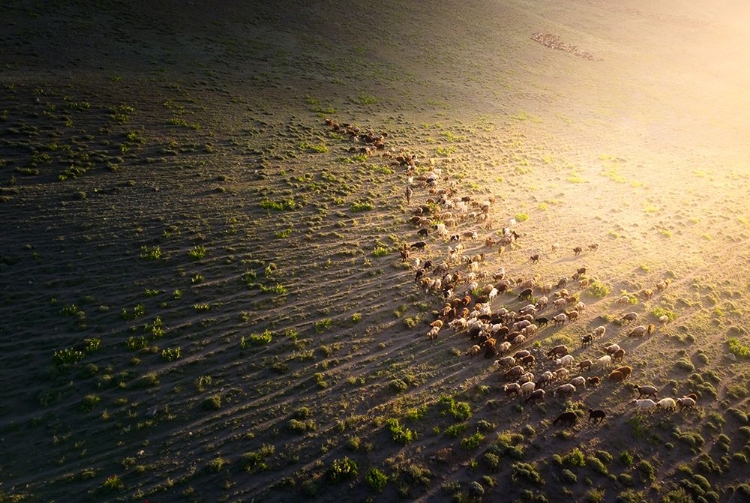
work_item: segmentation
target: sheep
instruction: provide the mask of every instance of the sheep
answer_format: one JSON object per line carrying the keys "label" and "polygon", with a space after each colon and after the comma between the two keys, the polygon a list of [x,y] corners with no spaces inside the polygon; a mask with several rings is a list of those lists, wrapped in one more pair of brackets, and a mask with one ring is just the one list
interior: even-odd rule
{"label": "sheep", "polygon": [[520,350],[515,353],[514,353],[513,357],[517,359],[517,360],[525,357],[530,355],[532,353],[528,350]]}
{"label": "sheep", "polygon": [[550,349],[545,355],[550,359],[554,359],[560,356],[566,356],[569,352],[567,346],[563,345],[557,345]]}
{"label": "sheep", "polygon": [[461,317],[455,319],[450,322],[449,323],[449,327],[455,331],[455,332],[459,332],[467,328],[467,321],[465,318]]}
{"label": "sheep", "polygon": [[581,362],[579,362],[577,366],[580,371],[590,371],[592,367],[593,363],[591,360],[585,360]]}
{"label": "sheep", "polygon": [[570,322],[577,320],[579,313],[580,312],[574,310],[572,311],[563,313],[568,316],[568,318]]}
{"label": "sheep", "polygon": [[562,412],[557,418],[553,420],[553,425],[557,425],[559,423],[562,425],[567,425],[571,427],[575,426],[577,419],[577,415],[573,412]]}
{"label": "sheep", "polygon": [[523,395],[528,395],[535,391],[536,386],[534,382],[532,381],[528,381],[524,383],[523,383],[520,388],[520,394]]}
{"label": "sheep", "polygon": [[500,366],[507,367],[511,367],[516,365],[516,359],[511,356],[505,356],[496,361],[495,363]]}
{"label": "sheep", "polygon": [[410,249],[416,249],[421,250],[427,247],[427,243],[423,241],[419,241],[414,243],[409,246]]}
{"label": "sheep", "polygon": [[667,397],[658,401],[656,404],[657,407],[662,409],[674,411],[676,407],[676,403],[674,399],[669,397]]}
{"label": "sheep", "polygon": [[614,370],[608,375],[608,379],[612,380],[616,382],[621,382],[625,380],[625,377],[623,373],[619,371],[615,370]]}
{"label": "sheep", "polygon": [[535,380],[534,379],[534,374],[530,372],[527,372],[518,377],[518,382],[522,384]]}
{"label": "sheep", "polygon": [[469,350],[464,354],[469,356],[472,358],[478,354],[480,353],[482,348],[478,345],[474,345],[469,348]]}
{"label": "sheep", "polygon": [[535,324],[530,324],[521,330],[521,334],[528,338],[529,337],[531,337],[536,334],[538,328]]}
{"label": "sheep", "polygon": [[615,362],[622,362],[626,353],[625,349],[622,349],[622,348],[617,351],[611,355],[612,357],[612,361]]}
{"label": "sheep", "polygon": [[582,302],[577,302],[574,308],[578,313],[583,313],[585,310],[586,305]]}
{"label": "sheep", "polygon": [[605,345],[605,350],[607,354],[611,355],[620,350],[621,349],[619,345],[613,343],[606,346]]}
{"label": "sheep", "polygon": [[551,250],[552,252],[556,252],[560,247],[560,244],[556,242],[551,245]]}
{"label": "sheep", "polygon": [[574,357],[573,356],[568,354],[559,359],[555,359],[555,364],[559,367],[572,367],[574,361]]}
{"label": "sheep", "polygon": [[488,302],[492,302],[497,296],[499,292],[498,291],[495,287],[493,287],[488,294]]}
{"label": "sheep", "polygon": [[545,371],[545,372],[541,374],[537,382],[537,387],[542,387],[548,385],[554,378],[554,374],[550,371]]}
{"label": "sheep", "polygon": [[581,340],[582,346],[587,346],[593,343],[593,335],[591,334],[588,334],[581,336]]}
{"label": "sheep", "polygon": [[427,335],[426,333],[428,339],[432,340],[436,339],[441,328],[437,327],[433,327],[428,331]]}
{"label": "sheep", "polygon": [[654,386],[647,385],[645,386],[636,386],[635,388],[639,394],[638,398],[649,397],[656,398],[657,392],[657,388]]}
{"label": "sheep", "polygon": [[571,395],[576,392],[576,388],[574,385],[570,384],[565,384],[558,386],[555,390],[552,396],[565,395]]}
{"label": "sheep", "polygon": [[540,256],[539,254],[534,254],[529,257],[529,261],[533,263],[531,264],[535,264],[539,262]]}
{"label": "sheep", "polygon": [[662,325],[666,325],[670,321],[668,316],[667,315],[663,315],[659,317],[659,321]]}
{"label": "sheep", "polygon": [[656,284],[656,287],[659,292],[663,292],[668,287],[671,282],[671,279],[666,279],[662,281],[661,281]]}
{"label": "sheep", "polygon": [[511,383],[504,385],[503,389],[507,397],[514,395],[518,396],[519,392],[520,394],[521,386],[517,383]]}
{"label": "sheep", "polygon": [[574,256],[577,256],[581,254],[583,250],[580,246],[577,246],[573,248]]}
{"label": "sheep", "polygon": [[599,337],[600,338],[604,336],[606,332],[606,326],[599,326],[594,329],[593,333],[595,337]]}
{"label": "sheep", "polygon": [[698,399],[698,395],[695,393],[690,393],[684,396],[690,398],[692,398],[697,404]]}
{"label": "sheep", "polygon": [[518,335],[512,340],[512,344],[517,346],[518,345],[523,344],[523,341],[524,343],[526,339],[524,335]]}
{"label": "sheep", "polygon": [[591,281],[587,278],[583,278],[578,282],[578,286],[580,289],[584,289],[590,286]]}
{"label": "sheep", "polygon": [[582,376],[577,376],[570,381],[570,385],[571,384],[577,388],[585,388],[586,386],[586,379]]}
{"label": "sheep", "polygon": [[536,358],[532,355],[527,355],[519,360],[519,364],[527,368],[531,367],[534,365]]}
{"label": "sheep", "polygon": [[654,327],[653,322],[647,327],[643,325],[639,325],[633,329],[628,333],[628,337],[642,337],[645,335],[651,335],[654,331]]}
{"label": "sheep", "polygon": [[597,423],[602,421],[606,416],[606,412],[603,410],[598,410],[588,409],[589,417],[589,422],[593,422]]}
{"label": "sheep", "polygon": [[511,347],[511,343],[507,341],[505,341],[498,345],[496,349],[498,354],[503,355],[507,353],[510,349]]}
{"label": "sheep", "polygon": [[527,289],[522,290],[518,297],[518,300],[526,300],[531,299],[531,298],[533,291],[531,288],[525,288]]}
{"label": "sheep", "polygon": [[597,387],[601,383],[601,379],[597,376],[587,377],[587,384],[591,387]]}
{"label": "sheep", "polygon": [[560,308],[564,307],[567,303],[566,299],[561,297],[562,298],[557,299],[552,302],[553,307],[556,308]]}
{"label": "sheep", "polygon": [[643,411],[649,411],[656,408],[656,401],[649,399],[635,399],[630,403],[635,405],[637,412],[639,413]]}
{"label": "sheep", "polygon": [[622,367],[617,367],[614,372],[620,372],[623,376],[623,380],[628,378],[630,376],[632,372],[632,368],[629,366],[620,366]]}
{"label": "sheep", "polygon": [[545,390],[541,389],[536,389],[532,391],[530,395],[526,398],[525,403],[531,403],[535,402],[540,401],[544,402],[545,392]]}
{"label": "sheep", "polygon": [[696,402],[693,398],[685,396],[685,397],[678,398],[676,401],[678,406],[681,411],[685,408],[691,408],[695,406]]}
{"label": "sheep", "polygon": [[629,312],[622,316],[620,320],[623,324],[627,322],[632,322],[637,320],[638,318],[638,313],[633,312]]}
{"label": "sheep", "polygon": [[516,365],[504,373],[503,376],[506,380],[509,380],[517,377],[523,374],[525,370],[522,366]]}
{"label": "sheep", "polygon": [[562,325],[568,320],[568,316],[564,313],[561,313],[553,317],[553,320],[555,324],[555,326]]}
{"label": "sheep", "polygon": [[589,251],[593,251],[592,252],[597,251],[599,244],[597,243],[592,243],[594,244],[589,244],[588,247]]}
{"label": "sheep", "polygon": [[646,300],[650,300],[654,293],[652,289],[642,289],[640,293],[643,297]]}
{"label": "sheep", "polygon": [[606,368],[610,366],[612,362],[612,359],[610,355],[606,355],[601,357],[597,360],[597,364],[602,367]]}
{"label": "sheep", "polygon": [[549,319],[545,317],[535,318],[534,322],[539,328],[547,326],[549,322]]}
{"label": "sheep", "polygon": [[563,380],[568,378],[567,377],[569,373],[567,369],[563,367],[562,367],[554,371],[555,379],[559,380]]}

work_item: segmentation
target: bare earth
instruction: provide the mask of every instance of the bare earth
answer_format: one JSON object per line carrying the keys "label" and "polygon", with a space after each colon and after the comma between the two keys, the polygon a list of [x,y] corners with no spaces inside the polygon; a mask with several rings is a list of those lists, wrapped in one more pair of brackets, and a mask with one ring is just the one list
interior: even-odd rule
{"label": "bare earth", "polygon": [[[726,1],[486,0],[418,2],[265,2],[9,0],[1,6],[0,41],[0,324],[0,503],[91,501],[209,502],[292,501],[750,501],[747,473],[750,453],[750,337],[744,324],[750,293],[750,122],[748,6]],[[482,254],[470,310],[501,267],[514,284],[490,303],[493,312],[523,308],[521,283],[533,285],[532,301],[560,294],[559,279],[585,308],[574,322],[544,327],[518,347],[534,354],[534,380],[557,365],[544,354],[565,343],[576,362],[601,358],[608,343],[620,344],[633,374],[622,383],[607,378],[612,368],[577,371],[548,388],[543,404],[506,396],[499,356],[466,355],[476,340],[445,325],[433,341],[425,336],[446,301],[413,281],[424,260],[447,263],[454,242],[436,232],[439,222],[461,236],[459,257],[447,270],[469,276],[471,257]],[[659,398],[699,395],[695,409],[637,414],[635,384],[656,386]],[[579,375],[602,378],[601,386],[580,388],[570,397],[553,396],[554,388]],[[410,220],[420,205],[429,208],[426,238]],[[497,243],[505,226],[521,235],[501,253]],[[636,325],[654,324],[654,334],[643,339],[626,336]],[[402,263],[398,249],[419,240],[427,244]],[[577,414],[574,427],[552,424],[564,410]],[[607,333],[585,347],[580,339],[600,325]],[[588,422],[588,408],[606,411],[602,423]],[[472,292],[464,279],[452,291],[459,299]],[[550,306],[535,315],[550,318],[564,310]],[[639,313],[637,323],[620,323],[627,312]],[[465,214],[455,206],[463,197],[469,202]]]}

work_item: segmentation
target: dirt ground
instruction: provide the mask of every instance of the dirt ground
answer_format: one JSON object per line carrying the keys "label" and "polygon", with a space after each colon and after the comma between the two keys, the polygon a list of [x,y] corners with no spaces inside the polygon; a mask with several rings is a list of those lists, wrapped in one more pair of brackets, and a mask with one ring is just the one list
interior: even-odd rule
{"label": "dirt ground", "polygon": [[[0,277],[0,371],[0,501],[427,501],[750,501],[746,472],[750,446],[750,337],[744,324],[750,292],[749,135],[748,7],[731,2],[483,1],[385,2],[161,2],[9,0],[0,23]],[[501,269],[513,283],[490,302],[493,313],[522,309],[524,282],[532,287],[531,303],[567,295],[572,301],[538,310],[534,318],[550,318],[583,302],[576,321],[544,326],[510,351],[529,350],[535,381],[558,364],[544,356],[555,345],[566,345],[575,362],[600,359],[608,343],[621,345],[632,374],[623,384],[608,377],[613,368],[572,369],[536,405],[507,394],[499,356],[467,355],[478,340],[445,325],[432,340],[426,335],[447,301],[471,295],[470,309],[501,281]],[[697,394],[695,409],[637,413],[635,385],[654,385],[660,398]],[[447,294],[414,280],[428,259],[434,264],[422,277],[435,283],[437,265],[463,277]],[[603,379],[568,396],[553,396],[554,389],[579,375]],[[565,410],[577,414],[574,427],[553,424]],[[654,326],[650,337],[627,337],[637,325]],[[583,346],[581,338],[601,325],[606,334]],[[606,411],[602,423],[589,422],[588,408]],[[520,237],[500,248],[505,227]],[[402,262],[400,248],[423,240]],[[639,314],[636,323],[622,323],[628,312]]]}

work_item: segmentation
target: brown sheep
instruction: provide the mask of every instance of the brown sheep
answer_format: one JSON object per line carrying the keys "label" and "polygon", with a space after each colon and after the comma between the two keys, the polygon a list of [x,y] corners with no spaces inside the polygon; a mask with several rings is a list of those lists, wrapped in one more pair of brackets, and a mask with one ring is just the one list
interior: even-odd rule
{"label": "brown sheep", "polygon": [[623,373],[624,379],[626,379],[630,376],[632,372],[632,368],[629,366],[622,366],[615,369],[615,371]]}
{"label": "brown sheep", "polygon": [[619,349],[619,350],[612,354],[612,361],[615,362],[622,362],[623,359],[625,354],[626,354],[625,349]]}
{"label": "brown sheep", "polygon": [[590,371],[592,367],[593,364],[591,360],[584,360],[586,361],[579,362],[578,367],[580,371]]}
{"label": "brown sheep", "polygon": [[625,376],[620,372],[616,370],[614,370],[608,375],[608,379],[612,380],[616,382],[621,382],[625,380]]}
{"label": "brown sheep", "polygon": [[554,359],[563,356],[568,355],[569,351],[566,345],[557,345],[549,350],[546,355],[550,359]]}
{"label": "brown sheep", "polygon": [[621,323],[637,321],[638,317],[638,313],[632,312],[628,312],[630,313],[627,313],[621,317]]}
{"label": "brown sheep", "polygon": [[516,378],[523,374],[525,370],[524,367],[518,365],[513,367],[507,371],[503,374],[504,379],[508,380]]}
{"label": "brown sheep", "polygon": [[563,425],[575,426],[577,419],[577,415],[573,412],[563,412],[553,421],[553,425],[557,425],[559,423]]}
{"label": "brown sheep", "polygon": [[541,389],[536,389],[531,393],[525,401],[527,403],[534,403],[538,401],[544,402],[545,394],[545,390]]}
{"label": "brown sheep", "polygon": [[465,354],[471,357],[472,358],[480,353],[482,348],[478,345],[474,345],[469,348]]}
{"label": "brown sheep", "polygon": [[588,386],[593,387],[598,387],[601,382],[601,381],[600,377],[594,376],[587,378],[587,382]]}
{"label": "brown sheep", "polygon": [[589,417],[589,422],[593,422],[597,423],[602,421],[606,416],[606,412],[603,410],[598,410],[588,409]]}
{"label": "brown sheep", "polygon": [[573,247],[574,256],[577,256],[581,254],[583,250],[582,247],[578,246],[577,245],[574,249]]}

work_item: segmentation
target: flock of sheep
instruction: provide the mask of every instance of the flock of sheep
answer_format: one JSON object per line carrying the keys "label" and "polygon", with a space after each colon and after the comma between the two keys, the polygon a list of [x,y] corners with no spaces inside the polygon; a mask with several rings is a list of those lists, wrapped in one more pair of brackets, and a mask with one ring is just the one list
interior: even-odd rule
{"label": "flock of sheep", "polygon": [[[585,267],[580,267],[571,275],[550,283],[541,283],[539,276],[512,278],[502,266],[491,273],[485,267],[488,254],[502,254],[519,247],[517,241],[523,237],[513,227],[518,223],[511,217],[507,226],[497,229],[490,214],[496,198],[460,195],[456,181],[451,179],[432,161],[426,171],[417,169],[420,162],[416,156],[385,150],[385,135],[328,120],[326,124],[336,131],[343,132],[361,147],[351,150],[373,155],[377,150],[394,165],[405,168],[407,179],[404,194],[412,215],[408,222],[417,230],[418,241],[400,246],[401,259],[415,270],[414,280],[418,287],[442,300],[443,307],[438,309],[426,335],[433,341],[446,328],[465,335],[471,340],[466,355],[472,358],[480,354],[494,361],[506,383],[503,388],[507,397],[522,397],[527,404],[542,402],[549,396],[567,398],[589,387],[599,386],[604,379],[621,384],[632,376],[632,367],[623,364],[627,351],[615,343],[603,345],[603,355],[578,361],[566,345],[558,345],[543,354],[539,348],[527,349],[523,348],[551,323],[557,328],[578,320],[586,310],[586,304],[580,300],[580,292],[593,284]],[[637,412],[654,409],[681,410],[695,406],[699,396],[692,394],[677,399],[656,397],[656,388],[652,386],[633,386],[640,396],[631,402]],[[491,306],[498,296],[517,288],[520,293],[515,297],[519,304],[516,309]],[[607,333],[607,327],[603,325],[580,337],[582,352]],[[625,333],[626,337],[639,338],[653,334],[656,326],[650,324],[631,327]],[[575,412],[565,411],[553,420],[553,424],[574,426],[579,416]],[[597,252],[599,243],[572,247],[573,256]],[[637,322],[639,315],[635,312],[627,312],[617,319],[619,326]],[[601,422],[606,416],[606,411],[588,409],[590,422]],[[625,294],[614,305],[631,305],[632,296]],[[412,205],[416,190],[425,193],[425,201]],[[638,293],[647,301],[655,294],[654,289],[645,289]],[[669,279],[655,284],[656,292],[663,292],[669,285]],[[541,259],[539,253],[529,256],[527,263],[533,265]],[[582,374],[604,369],[602,377]],[[559,253],[560,245],[554,242],[551,253]],[[663,315],[658,321],[665,324],[670,320]],[[455,230],[460,226],[468,227],[462,231]],[[479,234],[489,233],[482,239]]]}
{"label": "flock of sheep", "polygon": [[[410,223],[416,229],[419,240],[400,247],[402,261],[409,262],[415,271],[414,280],[418,287],[442,300],[443,307],[438,309],[426,335],[429,340],[437,339],[445,328],[466,335],[471,343],[465,354],[472,358],[479,355],[494,359],[506,383],[503,388],[506,397],[521,397],[529,404],[543,402],[548,396],[569,398],[589,387],[597,387],[604,379],[621,384],[631,377],[633,368],[623,364],[627,351],[614,343],[603,345],[604,355],[578,362],[567,346],[559,344],[542,355],[539,349],[523,348],[550,324],[561,327],[580,318],[587,308],[579,294],[592,283],[585,267],[577,268],[574,273],[553,283],[543,284],[539,278],[511,278],[502,267],[490,273],[485,266],[488,254],[505,252],[518,247],[517,241],[523,237],[513,227],[517,223],[511,218],[508,226],[494,231],[490,211],[495,201],[493,197],[481,198],[459,195],[456,185],[433,164],[427,172],[415,174],[417,162],[415,156],[399,156],[393,161],[407,168],[406,201],[411,207]],[[666,398],[656,401],[650,398],[637,398],[632,403],[637,412],[655,408],[670,410],[695,406],[697,396],[686,396],[678,399]],[[492,306],[498,296],[517,288],[520,292],[515,299],[520,302],[515,309]],[[580,338],[582,352],[608,331],[603,324]],[[630,338],[646,337],[654,333],[655,325],[650,324],[624,329],[623,333]],[[578,416],[572,412],[564,412],[552,424],[574,425]],[[596,252],[599,244],[572,247],[573,256]],[[621,326],[638,321],[638,312],[626,312],[617,321]],[[600,422],[606,417],[606,411],[589,409],[589,421]],[[426,201],[415,206],[411,205],[417,189],[425,193]],[[656,291],[664,291],[670,283],[666,280],[656,285]],[[540,260],[539,254],[533,254],[526,261],[532,265]],[[596,370],[607,370],[602,376],[582,375]],[[640,292],[645,299],[650,299],[654,291],[650,289]],[[469,230],[455,231],[459,225],[467,226]],[[560,247],[556,242],[551,250],[556,253]],[[490,233],[482,239],[479,233]],[[651,389],[646,386],[635,389]]]}

